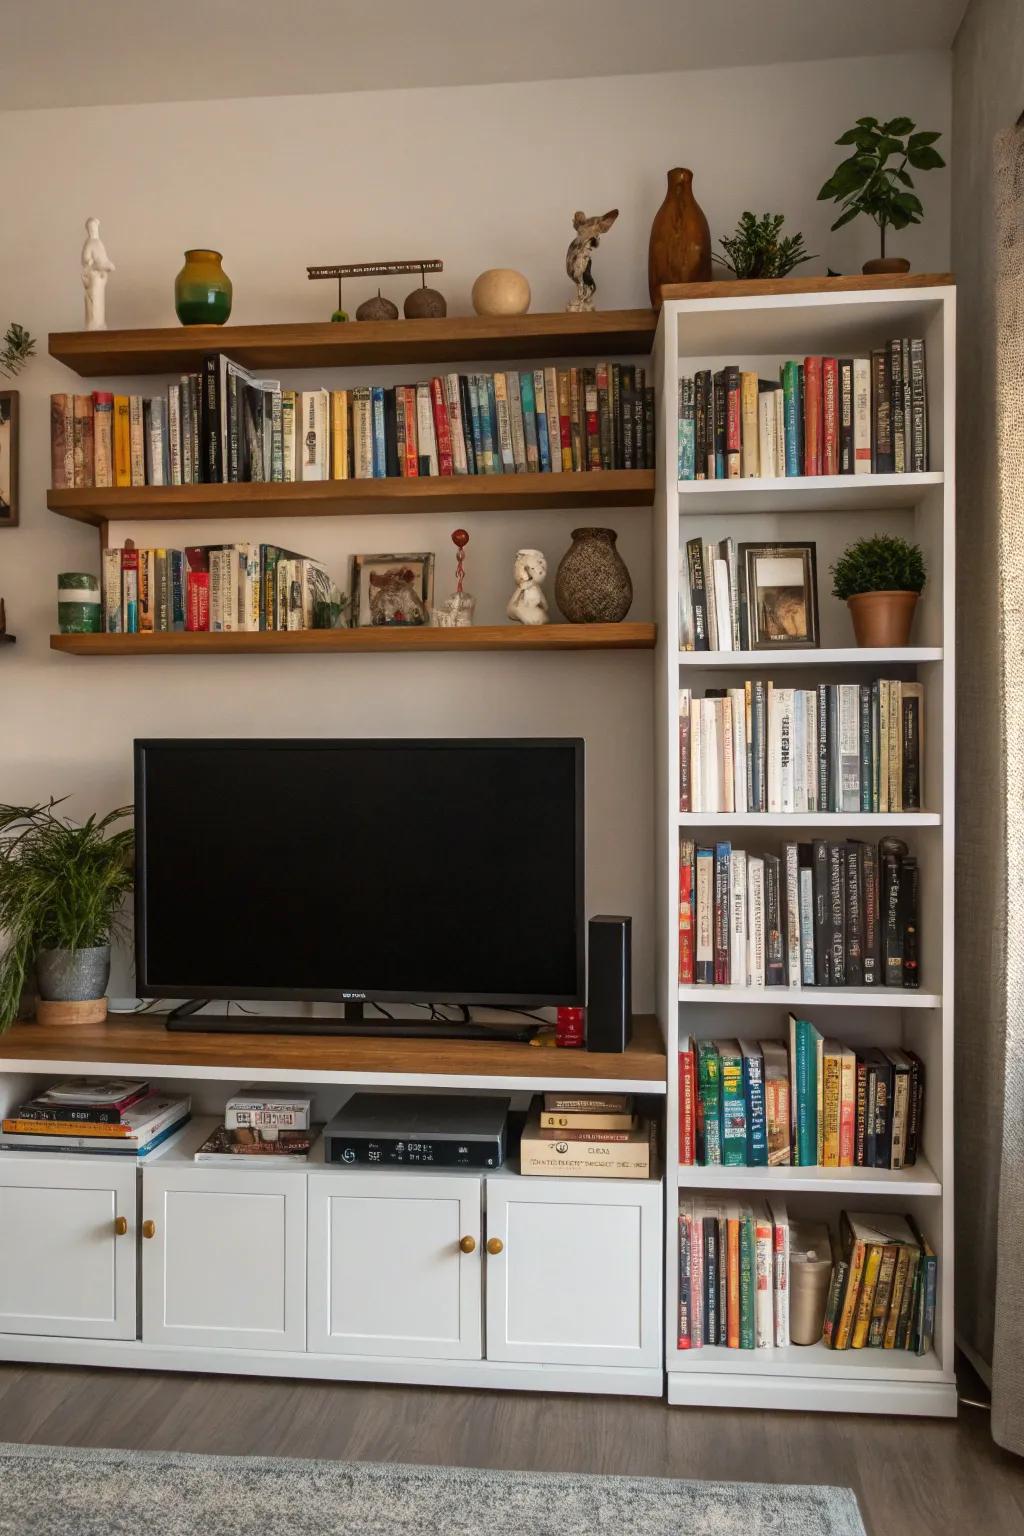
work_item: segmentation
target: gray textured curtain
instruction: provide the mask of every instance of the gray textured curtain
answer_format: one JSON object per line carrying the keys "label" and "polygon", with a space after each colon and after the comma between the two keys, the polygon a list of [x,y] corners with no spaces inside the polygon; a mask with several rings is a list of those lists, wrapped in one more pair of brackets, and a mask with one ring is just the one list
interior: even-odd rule
{"label": "gray textured curtain", "polygon": [[1005,865],[1006,950],[1003,974],[1004,1052],[994,1347],[992,1356],[993,1436],[1001,1445],[1024,1455],[1024,1197],[1024,127],[1019,126],[998,136],[995,155],[996,291],[995,408],[998,526],[1000,689],[1005,731]]}

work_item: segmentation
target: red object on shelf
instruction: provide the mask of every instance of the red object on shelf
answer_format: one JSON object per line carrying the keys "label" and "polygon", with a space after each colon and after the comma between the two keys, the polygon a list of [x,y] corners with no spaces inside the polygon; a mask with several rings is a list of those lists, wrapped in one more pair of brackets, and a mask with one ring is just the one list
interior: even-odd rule
{"label": "red object on shelf", "polygon": [[584,1044],[585,1020],[585,1009],[581,1007],[559,1007],[556,1012],[556,1047],[581,1048]]}

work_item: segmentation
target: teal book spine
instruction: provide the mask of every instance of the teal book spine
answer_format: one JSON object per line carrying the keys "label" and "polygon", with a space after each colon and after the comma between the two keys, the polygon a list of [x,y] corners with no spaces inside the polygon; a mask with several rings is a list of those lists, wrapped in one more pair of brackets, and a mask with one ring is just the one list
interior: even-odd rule
{"label": "teal book spine", "polygon": [[796,1026],[796,1049],[797,1053],[796,1072],[797,1101],[796,1108],[796,1161],[799,1166],[812,1166],[816,1161],[816,1127],[812,1138],[808,1121],[808,1110],[810,1097],[809,1079],[811,1055],[808,1026],[805,1020],[798,1020]]}
{"label": "teal book spine", "polygon": [[467,376],[467,389],[470,411],[470,423],[477,474],[486,473],[489,467],[484,449],[479,401],[479,376],[471,374]]}
{"label": "teal book spine", "polygon": [[697,1045],[699,1102],[698,1134],[699,1138],[698,1152],[701,1166],[721,1165],[722,1161],[720,1126],[720,1064],[717,1050],[711,1041],[699,1041]]}
{"label": "teal book spine", "polygon": [[520,374],[520,391],[524,430],[527,470],[534,473],[541,472],[533,375],[531,371],[525,371]]}
{"label": "teal book spine", "polygon": [[728,1166],[747,1166],[747,1120],[741,1055],[730,1051],[726,1052],[720,1048],[722,1147],[722,1164]]}
{"label": "teal book spine", "polygon": [[746,1212],[740,1219],[740,1285],[739,1289],[740,1303],[740,1348],[753,1350],[755,1346],[755,1245],[754,1224],[752,1214]]}
{"label": "teal book spine", "polygon": [[785,468],[787,477],[799,476],[801,471],[800,459],[799,404],[799,373],[798,364],[794,361],[787,361],[781,368],[781,379],[783,387],[783,395],[785,438]]}
{"label": "teal book spine", "polygon": [[481,397],[481,411],[486,420],[486,430],[489,435],[491,444],[491,468],[493,473],[505,473],[501,455],[496,400],[493,375],[489,374],[484,377],[486,396],[486,408]]}

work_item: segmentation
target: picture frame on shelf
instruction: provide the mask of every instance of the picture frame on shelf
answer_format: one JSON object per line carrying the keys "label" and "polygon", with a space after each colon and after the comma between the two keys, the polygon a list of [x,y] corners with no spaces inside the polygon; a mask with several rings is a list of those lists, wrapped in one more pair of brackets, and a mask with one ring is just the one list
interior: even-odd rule
{"label": "picture frame on shelf", "polygon": [[0,394],[0,527],[14,527],[19,523],[18,490],[18,443],[19,421],[19,395],[17,390],[2,390]]}
{"label": "picture frame on shelf", "polygon": [[741,543],[737,549],[747,601],[750,649],[769,651],[784,649],[817,648],[820,642],[817,585],[816,547],[814,542],[784,541],[770,544]]}
{"label": "picture frame on shelf", "polygon": [[351,627],[368,627],[429,626],[433,600],[435,555],[432,551],[405,554],[358,554],[353,557],[350,588]]}

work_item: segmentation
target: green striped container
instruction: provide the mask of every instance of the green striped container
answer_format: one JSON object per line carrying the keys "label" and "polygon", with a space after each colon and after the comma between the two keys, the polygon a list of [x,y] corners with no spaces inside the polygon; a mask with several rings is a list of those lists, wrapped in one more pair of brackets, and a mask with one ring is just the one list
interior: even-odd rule
{"label": "green striped container", "polygon": [[103,628],[100,583],[97,577],[88,573],[66,572],[58,575],[58,620],[60,633],[100,633]]}

